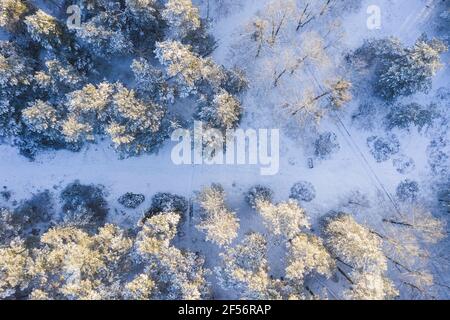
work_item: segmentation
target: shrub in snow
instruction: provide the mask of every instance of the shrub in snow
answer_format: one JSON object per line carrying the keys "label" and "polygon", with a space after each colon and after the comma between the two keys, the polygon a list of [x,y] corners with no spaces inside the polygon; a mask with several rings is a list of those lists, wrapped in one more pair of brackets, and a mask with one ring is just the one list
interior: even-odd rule
{"label": "shrub in snow", "polygon": [[45,191],[34,195],[29,199],[22,202],[14,211],[14,215],[15,219],[19,222],[26,231],[31,231],[31,229],[41,227],[48,228],[48,224],[54,211],[53,208],[53,201],[51,193],[49,191]]}
{"label": "shrub in snow", "polygon": [[427,107],[424,107],[416,103],[412,103],[405,105],[401,104],[395,105],[391,107],[390,111],[386,117],[386,125],[387,129],[391,130],[395,128],[402,129],[410,129],[411,126],[416,126],[420,132],[424,127],[430,127],[433,125],[433,121],[436,117],[436,113],[434,110],[435,106],[431,105]]}
{"label": "shrub in snow", "polygon": [[63,202],[62,211],[63,215],[62,217],[64,224],[88,228],[96,228],[104,223],[109,210],[104,195],[103,187],[94,185],[82,185],[79,181],[75,181],[67,186],[61,193],[60,197]]}
{"label": "shrub in snow", "polygon": [[340,150],[340,146],[337,140],[337,137],[335,133],[331,132],[326,132],[322,134],[321,134],[314,144],[315,150],[315,155],[317,158],[324,159],[328,159],[330,158],[332,154],[337,152]]}
{"label": "shrub in snow", "polygon": [[443,151],[447,149],[447,143],[444,138],[440,137],[431,141],[430,145],[427,147],[428,161],[430,165],[432,170],[435,174],[444,176],[448,174],[449,164],[449,160],[448,162],[449,157],[447,153]]}
{"label": "shrub in snow", "polygon": [[257,204],[259,201],[268,202],[272,202],[274,193],[271,188],[264,186],[260,185],[256,185],[252,187],[251,187],[249,191],[245,194],[245,200],[249,206],[255,209],[257,208]]}
{"label": "shrub in snow", "polygon": [[314,187],[310,182],[305,181],[301,181],[295,184],[294,184],[291,190],[290,194],[290,198],[300,201],[310,202],[315,199],[316,195],[316,191]]}
{"label": "shrub in snow", "polygon": [[419,190],[419,186],[417,182],[406,179],[398,185],[396,193],[398,198],[403,202],[408,201],[412,201],[416,200]]}
{"label": "shrub in snow", "polygon": [[392,134],[385,137],[380,137],[374,136],[367,138],[367,143],[370,149],[370,151],[376,160],[378,162],[382,162],[386,161],[390,159],[392,155],[394,155],[398,153],[400,149],[400,143],[396,136]]}
{"label": "shrub in snow", "polygon": [[141,205],[145,200],[145,196],[141,194],[137,194],[129,192],[118,198],[118,202],[125,207],[134,209]]}
{"label": "shrub in snow", "polygon": [[173,212],[178,213],[183,216],[187,212],[188,206],[188,202],[185,197],[177,195],[170,193],[158,193],[153,196],[151,206],[150,212],[154,213]]}
{"label": "shrub in snow", "polygon": [[394,159],[393,160],[393,164],[397,171],[402,174],[407,174],[411,172],[415,169],[415,163],[413,159],[404,155],[400,155],[400,156]]}
{"label": "shrub in snow", "polygon": [[4,199],[2,200],[8,201],[10,200],[12,195],[11,191],[7,190],[6,191],[6,187],[4,191],[3,189],[0,193],[0,196]]}

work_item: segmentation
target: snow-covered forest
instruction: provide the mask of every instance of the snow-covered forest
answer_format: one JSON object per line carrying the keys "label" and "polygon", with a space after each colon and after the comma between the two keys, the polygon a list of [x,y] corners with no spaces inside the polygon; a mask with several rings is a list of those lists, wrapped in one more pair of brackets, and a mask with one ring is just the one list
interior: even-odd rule
{"label": "snow-covered forest", "polygon": [[[450,0],[0,0],[0,299],[202,300],[219,299],[280,300],[450,300],[450,51]],[[220,151],[229,152],[228,132],[244,129],[246,133],[277,129],[278,134],[269,149],[278,171],[270,175],[261,174],[262,155],[249,154],[233,164],[213,162]],[[178,163],[172,158],[179,143],[173,132],[193,132],[194,143],[183,144],[206,157],[203,162]],[[197,127],[215,135],[196,137]],[[261,149],[264,141],[258,136],[254,146]],[[253,139],[249,134],[243,144],[249,148]]]}

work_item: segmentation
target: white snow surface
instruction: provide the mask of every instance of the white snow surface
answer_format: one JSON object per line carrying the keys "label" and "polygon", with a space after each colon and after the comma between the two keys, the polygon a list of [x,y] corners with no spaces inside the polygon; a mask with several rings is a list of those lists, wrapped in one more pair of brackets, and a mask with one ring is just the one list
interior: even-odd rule
{"label": "white snow surface", "polygon": [[[86,146],[81,152],[75,153],[67,151],[45,151],[38,155],[35,161],[31,161],[18,154],[17,149],[6,145],[0,145],[0,187],[5,186],[12,191],[14,200],[20,201],[39,191],[47,189],[56,194],[69,183],[75,180],[85,183],[101,184],[105,186],[110,207],[109,221],[125,226],[134,226],[150,203],[152,195],[158,192],[170,192],[192,198],[194,191],[212,183],[222,183],[227,193],[227,204],[237,212],[241,222],[240,235],[262,227],[259,218],[244,202],[244,193],[254,184],[269,185],[275,192],[277,201],[287,200],[292,184],[302,180],[311,182],[317,191],[317,197],[310,203],[303,203],[314,225],[318,218],[332,210],[338,210],[354,190],[367,195],[371,203],[377,207],[354,213],[360,222],[377,224],[383,212],[395,210],[387,195],[394,197],[397,185],[406,178],[419,182],[424,202],[433,202],[435,195],[431,187],[440,177],[433,176],[428,163],[426,150],[432,134],[419,134],[414,128],[410,133],[397,131],[401,144],[401,153],[413,158],[416,166],[414,171],[406,175],[399,174],[389,160],[378,164],[370,153],[366,143],[368,137],[382,133],[381,128],[370,132],[361,130],[352,125],[350,114],[358,105],[357,97],[339,115],[343,125],[334,118],[325,119],[320,130],[335,132],[342,147],[330,160],[316,161],[315,168],[309,170],[307,159],[312,156],[311,151],[298,139],[293,139],[284,130],[281,139],[281,160],[279,173],[274,176],[260,176],[258,166],[213,166],[191,165],[177,166],[172,163],[170,156],[173,143],[168,141],[159,153],[121,160],[107,142]],[[340,45],[351,50],[361,45],[364,39],[374,37],[397,36],[407,44],[412,44],[429,26],[427,18],[430,12],[426,5],[434,1],[414,0],[365,0],[359,12],[348,12],[341,18],[345,35]],[[220,44],[213,56],[216,61],[227,66],[235,64],[230,57],[230,46],[234,45],[239,31],[259,9],[263,8],[267,0],[242,0],[242,6],[223,17],[215,16],[212,29]],[[271,106],[259,105],[266,97],[256,96],[262,92],[251,88],[243,99],[245,111],[242,127],[261,128],[276,128],[280,120],[270,111]],[[218,258],[218,250],[211,245],[204,244],[197,232],[178,240],[181,245],[209,253],[206,265],[213,266]],[[450,78],[448,54],[443,68],[435,78],[432,91],[427,95],[418,95],[409,99],[429,101],[440,87],[448,86]],[[117,198],[126,192],[143,193],[147,201],[136,210],[127,210],[117,203]],[[382,10],[382,26],[380,30],[371,31],[366,28],[366,9],[369,4],[379,5]],[[216,298],[226,298],[228,294],[217,289]],[[273,102],[276,96],[269,91],[267,101]],[[449,140],[449,133],[444,131],[445,139]]]}

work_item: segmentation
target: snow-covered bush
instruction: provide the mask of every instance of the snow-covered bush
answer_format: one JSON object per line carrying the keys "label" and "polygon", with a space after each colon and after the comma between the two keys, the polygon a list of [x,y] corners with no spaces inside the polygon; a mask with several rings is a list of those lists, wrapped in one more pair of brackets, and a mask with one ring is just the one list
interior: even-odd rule
{"label": "snow-covered bush", "polygon": [[171,28],[172,36],[176,39],[181,39],[187,36],[191,32],[196,30],[200,28],[201,24],[199,12],[198,8],[193,5],[191,0],[168,0],[162,13],[162,17]]}
{"label": "snow-covered bush", "polygon": [[319,274],[327,277],[331,276],[333,270],[335,266],[335,262],[324,246],[322,240],[315,236],[304,234],[298,234],[289,244],[288,256],[287,260],[286,276],[289,280],[302,283],[304,282],[306,276],[312,274]]}
{"label": "snow-covered bush", "polygon": [[449,155],[445,151],[447,147],[447,143],[443,137],[439,137],[432,140],[427,148],[428,162],[433,172],[438,175],[445,176],[449,173]]}
{"label": "snow-covered bush", "polygon": [[156,193],[152,198],[151,207],[149,213],[175,212],[181,215],[183,218],[188,209],[188,202],[185,197],[170,193]]}
{"label": "snow-covered bush", "polygon": [[374,136],[367,138],[367,143],[372,154],[377,162],[383,162],[389,160],[393,155],[397,154],[400,150],[400,143],[398,139],[394,134],[390,134],[385,137],[380,137]]}
{"label": "snow-covered bush", "polygon": [[65,187],[60,196],[63,202],[62,211],[62,218],[64,225],[72,226],[76,226],[89,229],[96,228],[104,224],[108,211],[108,205],[104,197],[104,191],[102,186],[90,185],[83,185],[78,181],[76,181]]}
{"label": "snow-covered bush", "polygon": [[317,158],[324,159],[328,159],[330,158],[332,154],[337,152],[340,150],[340,146],[338,142],[337,136],[335,133],[331,132],[327,132],[320,134],[320,135],[314,144],[315,150],[315,155]]}
{"label": "snow-covered bush", "polygon": [[27,27],[28,32],[31,38],[42,46],[46,49],[51,50],[57,50],[61,46],[66,43],[66,36],[64,26],[54,17],[46,13],[42,10],[38,10],[37,12],[32,15],[26,17],[24,21]]}
{"label": "snow-covered bush", "polygon": [[396,192],[397,197],[403,202],[416,200],[419,190],[419,185],[416,181],[412,181],[408,179],[407,179],[403,181],[398,185]]}
{"label": "snow-covered bush", "polygon": [[272,202],[273,200],[274,192],[268,187],[261,185],[256,185],[252,187],[251,187],[247,193],[245,195],[245,200],[249,206],[255,209],[258,207],[258,203],[261,202]]}
{"label": "snow-covered bush", "polygon": [[10,241],[19,236],[22,232],[22,226],[14,215],[13,211],[7,208],[0,208],[0,244],[3,245],[9,244]]}
{"label": "snow-covered bush", "polygon": [[27,1],[21,0],[0,0],[0,27],[5,28],[11,32],[17,32],[21,31],[20,24],[24,16],[28,14],[30,10],[30,5]]}
{"label": "snow-covered bush", "polygon": [[391,107],[390,111],[386,117],[386,126],[389,131],[395,128],[403,129],[407,129],[409,130],[411,126],[416,126],[420,132],[424,128],[431,127],[436,116],[436,112],[434,110],[435,106],[431,105],[427,107],[424,107],[416,103],[409,104],[396,104]]}
{"label": "snow-covered bush", "polygon": [[306,202],[310,202],[315,199],[316,195],[316,191],[314,187],[310,182],[304,181],[300,181],[292,186],[290,193],[290,198],[296,200],[300,202],[304,201]]}
{"label": "snow-covered bush", "polygon": [[413,159],[404,155],[399,155],[399,156],[393,159],[393,165],[397,171],[398,172],[402,174],[407,174],[412,172],[415,168],[415,163]]}
{"label": "snow-covered bush", "polygon": [[[44,232],[48,229],[50,221],[54,212],[52,194],[48,191],[43,191],[32,196],[31,198],[24,201],[14,210],[14,217],[17,223],[19,223],[24,232],[36,232],[44,231]],[[45,230],[40,230],[41,227]]]}
{"label": "snow-covered bush", "polygon": [[118,198],[118,202],[125,207],[134,209],[141,205],[145,200],[145,196],[142,194],[137,194],[129,192],[127,192]]}
{"label": "snow-covered bush", "polygon": [[351,287],[351,289],[344,292],[344,297],[350,300],[389,300],[398,297],[399,291],[395,287],[392,281],[385,276],[381,274],[377,273],[359,273],[355,272],[351,275],[354,279],[354,282]]}

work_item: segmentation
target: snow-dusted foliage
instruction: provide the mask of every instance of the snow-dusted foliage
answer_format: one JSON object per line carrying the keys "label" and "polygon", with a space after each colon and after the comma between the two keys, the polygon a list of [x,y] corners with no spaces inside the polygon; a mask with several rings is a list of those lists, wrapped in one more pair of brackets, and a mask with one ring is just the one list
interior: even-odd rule
{"label": "snow-dusted foliage", "polygon": [[357,269],[363,272],[383,272],[387,270],[387,260],[382,251],[382,243],[380,239],[367,228],[357,223],[353,217],[347,214],[340,214],[335,217],[329,218],[326,222],[324,229],[325,243],[333,255],[337,258]]}
{"label": "snow-dusted foliage", "polygon": [[248,205],[255,209],[256,209],[259,202],[272,202],[274,194],[274,192],[268,187],[261,185],[255,185],[246,193],[245,198]]}
{"label": "snow-dusted foliage", "polygon": [[192,31],[199,29],[201,24],[198,8],[193,5],[191,0],[168,0],[162,13],[163,18],[171,28],[174,34],[174,38],[181,39],[183,38]]}
{"label": "snow-dusted foliage", "polygon": [[156,193],[152,198],[151,207],[147,214],[151,214],[165,212],[175,212],[179,214],[184,218],[185,213],[188,209],[188,201],[182,196],[177,195],[169,193]]}
{"label": "snow-dusted foliage", "polygon": [[[171,240],[175,237],[180,217],[178,213],[162,213],[145,220],[142,226],[142,230],[138,233],[136,242],[137,248],[137,252],[146,265],[143,273],[137,277],[146,279],[151,278],[153,282],[146,281],[148,285],[152,286],[155,282],[157,287],[153,289],[152,296],[157,299],[184,299],[189,300],[206,298],[208,294],[207,284],[205,278],[207,272],[203,267],[203,259],[196,254],[191,252],[184,252],[175,247],[170,244]],[[137,285],[133,279],[134,284],[128,285],[132,288]]]}
{"label": "snow-dusted foliage", "polygon": [[300,231],[311,226],[310,225],[305,210],[299,206],[298,202],[294,200],[290,200],[277,204],[273,204],[267,201],[257,201],[257,208],[263,219],[264,224],[269,231],[274,237],[287,240],[293,239]]}
{"label": "snow-dusted foliage", "polygon": [[396,128],[409,130],[411,126],[415,126],[420,131],[424,128],[428,128],[432,126],[434,121],[437,116],[434,105],[424,107],[416,103],[412,103],[407,105],[397,104],[392,107],[389,113],[386,117],[386,125],[389,130]]}
{"label": "snow-dusted foliage", "polygon": [[416,200],[418,192],[419,192],[419,186],[417,182],[406,179],[406,180],[403,181],[398,185],[396,193],[398,198],[402,201],[412,201]]}
{"label": "snow-dusted foliage", "polygon": [[63,202],[62,212],[63,210],[62,218],[64,225],[81,227],[90,229],[99,226],[105,222],[108,211],[108,205],[104,197],[104,191],[101,186],[89,185],[82,185],[79,181],[75,181],[64,189],[61,193],[61,199]]}
{"label": "snow-dusted foliage", "polygon": [[223,70],[210,59],[201,57],[192,51],[190,46],[185,45],[178,41],[166,41],[156,43],[155,56],[164,67],[168,77],[176,79],[180,96],[185,97],[198,91],[200,86],[205,82],[215,87],[219,86],[224,77]]}
{"label": "snow-dusted foliage", "polygon": [[448,50],[444,43],[437,39],[428,40],[426,36],[421,36],[412,47],[405,47],[398,38],[389,38],[366,41],[364,45],[356,51],[350,60],[354,59],[359,61],[363,60],[367,64],[373,67],[375,76],[374,83],[374,92],[383,98],[388,100],[392,100],[401,96],[407,96],[419,92],[428,92],[431,86],[431,80],[438,70],[442,68],[441,58],[441,54]]}
{"label": "snow-dusted foliage", "polygon": [[290,198],[293,199],[297,200],[300,202],[310,202],[315,199],[316,195],[316,191],[313,185],[309,182],[305,181],[302,181],[297,183],[292,186],[290,194]]}
{"label": "snow-dusted foliage", "polygon": [[19,0],[0,0],[0,27],[6,28],[8,30],[12,32],[19,31],[20,29],[20,23],[23,18],[30,10],[30,6],[27,1]]}
{"label": "snow-dusted foliage", "polygon": [[198,202],[201,208],[200,217],[200,222],[197,226],[197,229],[205,233],[207,242],[208,240],[220,246],[227,246],[231,244],[233,240],[237,237],[237,233],[239,228],[239,220],[236,216],[236,213],[227,208],[225,201],[225,193],[223,187],[214,183],[213,185],[202,190],[198,196]]}
{"label": "snow-dusted foliage", "polygon": [[135,209],[141,205],[145,200],[145,196],[142,194],[137,194],[129,192],[127,192],[118,198],[118,202],[122,205],[127,208]]}
{"label": "snow-dusted foliage", "polygon": [[383,162],[388,160],[395,154],[399,153],[400,149],[400,143],[396,135],[390,134],[385,137],[380,137],[374,136],[367,138],[367,143],[373,156],[377,162]]}
{"label": "snow-dusted foliage", "polygon": [[344,293],[346,298],[352,300],[383,300],[392,299],[397,297],[399,293],[398,291],[390,280],[384,276],[378,273],[355,273],[353,275],[355,280],[350,289]]}
{"label": "snow-dusted foliage", "polygon": [[[449,299],[450,273],[448,226],[450,207],[450,145],[449,0],[258,0],[0,0],[0,300],[162,300],[237,299],[322,300]],[[269,166],[278,170],[267,176]]]}
{"label": "snow-dusted foliage", "polygon": [[35,14],[25,17],[25,23],[27,27],[27,30],[31,38],[45,48],[50,50],[55,49],[64,44],[64,30],[62,24],[55,18],[41,10],[38,10]]}
{"label": "snow-dusted foliage", "polygon": [[330,158],[332,154],[337,152],[340,150],[340,146],[338,142],[337,136],[335,133],[331,132],[326,132],[321,134],[320,134],[316,141],[314,142],[314,146],[315,150],[314,152],[316,157],[320,159],[328,159]]}
{"label": "snow-dusted foliage", "polygon": [[[225,127],[236,126],[241,116],[241,104],[234,96],[246,88],[246,80],[240,71],[226,69],[205,56],[212,53],[214,40],[207,32],[206,26],[200,17],[198,8],[189,1],[126,0],[122,2],[92,1],[83,8],[80,26],[71,27],[52,11],[42,9],[37,5],[19,0],[12,1],[6,0],[0,2],[1,7],[0,26],[18,35],[11,41],[1,39],[0,56],[0,84],[2,88],[0,110],[1,136],[18,138],[15,142],[22,154],[32,158],[43,148],[67,148],[77,152],[88,142],[97,142],[102,140],[101,136],[108,135],[121,158],[155,152],[170,135],[171,130],[179,127],[179,115],[167,112],[169,106],[190,95],[201,98],[208,94],[206,106],[212,106],[214,117]],[[135,77],[135,84],[129,78],[132,71]]]}
{"label": "snow-dusted foliage", "polygon": [[254,233],[246,236],[240,244],[233,248],[228,248],[221,256],[223,262],[221,267],[216,268],[216,272],[219,278],[220,285],[226,289],[230,289],[238,292],[239,297],[246,299],[273,299],[277,297],[276,291],[271,289],[273,280],[269,277],[267,255],[266,241],[262,235]]}
{"label": "snow-dusted foliage", "polygon": [[306,276],[314,273],[329,277],[333,271],[335,262],[334,261],[324,246],[321,239],[315,236],[304,234],[300,234],[289,242],[288,264],[286,271],[286,276],[289,280],[302,283]]}

